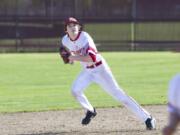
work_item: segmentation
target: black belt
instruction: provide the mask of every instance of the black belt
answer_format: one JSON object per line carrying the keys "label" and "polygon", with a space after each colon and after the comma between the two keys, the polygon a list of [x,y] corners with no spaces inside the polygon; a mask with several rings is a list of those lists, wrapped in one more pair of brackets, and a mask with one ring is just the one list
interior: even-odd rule
{"label": "black belt", "polygon": [[102,64],[102,61],[100,61],[96,63],[93,65],[85,67],[87,68],[94,68]]}

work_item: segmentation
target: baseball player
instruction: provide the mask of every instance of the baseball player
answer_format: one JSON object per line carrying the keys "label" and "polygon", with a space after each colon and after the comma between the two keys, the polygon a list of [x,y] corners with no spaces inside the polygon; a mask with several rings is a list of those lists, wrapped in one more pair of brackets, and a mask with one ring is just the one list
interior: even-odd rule
{"label": "baseball player", "polygon": [[172,135],[175,131],[177,127],[179,122],[180,122],[180,74],[179,74],[175,76],[174,76],[172,80],[171,80],[169,84],[168,99],[169,102],[168,103],[169,119],[168,125],[163,129],[163,135]]}
{"label": "baseball player", "polygon": [[142,121],[145,123],[147,130],[150,130],[155,129],[155,119],[144,109],[133,99],[124,92],[122,88],[121,89],[114,77],[108,65],[105,60],[102,56],[98,51],[92,38],[87,32],[83,31],[82,30],[82,26],[78,20],[72,17],[69,17],[65,22],[65,30],[66,34],[62,39],[62,47],[66,48],[67,50],[71,52],[71,54],[68,58],[68,62],[71,63],[78,61],[80,62],[82,66],[82,70],[75,81],[74,82],[72,86],[72,94],[87,112],[81,123],[85,125],[89,124],[92,118],[96,116],[96,112],[95,108],[91,105],[87,98],[84,94],[84,90],[92,83],[96,83],[100,85],[105,91],[113,97],[120,102],[131,111]]}

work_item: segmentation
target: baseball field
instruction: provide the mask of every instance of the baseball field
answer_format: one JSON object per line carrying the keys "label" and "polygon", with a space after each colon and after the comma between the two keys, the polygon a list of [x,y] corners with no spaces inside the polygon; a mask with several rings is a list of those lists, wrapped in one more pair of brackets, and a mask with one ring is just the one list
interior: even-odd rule
{"label": "baseball field", "polygon": [[[0,54],[0,134],[6,135],[103,135],[157,135],[161,134],[161,130],[167,122],[167,112],[166,108],[168,83],[172,76],[180,71],[180,53],[168,52],[107,52],[102,54],[107,61],[112,71],[120,86],[139,103],[145,107],[157,120],[157,129],[153,131],[146,131],[144,123],[140,122],[134,115],[102,90],[99,86],[92,84],[85,92],[90,101],[97,109],[98,114],[88,126],[81,126],[80,122],[85,112],[71,95],[70,89],[73,81],[80,70],[80,66],[78,62],[73,65],[64,65],[60,59],[58,53],[38,53]],[[179,129],[177,133],[180,133]]]}

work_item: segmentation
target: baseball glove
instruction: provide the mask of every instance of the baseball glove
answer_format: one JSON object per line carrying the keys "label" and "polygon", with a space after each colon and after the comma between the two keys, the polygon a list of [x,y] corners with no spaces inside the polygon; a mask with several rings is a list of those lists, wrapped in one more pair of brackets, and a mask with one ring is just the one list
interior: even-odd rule
{"label": "baseball glove", "polygon": [[59,53],[64,63],[64,64],[68,64],[70,61],[69,62],[69,57],[71,54],[64,46],[60,46],[59,51]]}

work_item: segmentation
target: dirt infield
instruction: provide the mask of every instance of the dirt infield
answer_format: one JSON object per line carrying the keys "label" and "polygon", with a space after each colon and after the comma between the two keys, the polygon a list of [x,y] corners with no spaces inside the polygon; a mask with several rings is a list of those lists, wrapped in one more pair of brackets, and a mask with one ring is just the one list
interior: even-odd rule
{"label": "dirt infield", "polygon": [[[80,122],[85,112],[82,110],[77,110],[55,111],[44,112],[22,113],[0,114],[0,135],[160,135],[162,129],[166,123],[167,119],[167,112],[166,106],[156,105],[158,106],[143,106],[157,119],[157,129],[153,131],[147,131],[145,128],[145,124],[140,121],[125,108],[124,107],[120,108],[105,108],[97,109],[97,115],[88,126],[81,126]],[[177,135],[180,134],[180,130],[178,130]]]}

